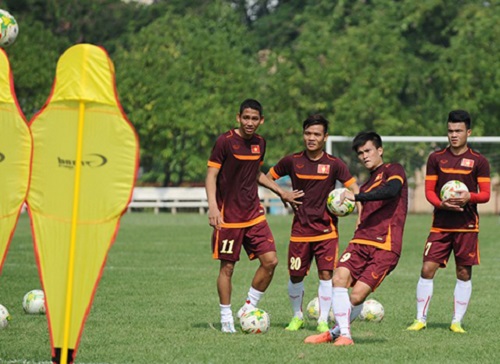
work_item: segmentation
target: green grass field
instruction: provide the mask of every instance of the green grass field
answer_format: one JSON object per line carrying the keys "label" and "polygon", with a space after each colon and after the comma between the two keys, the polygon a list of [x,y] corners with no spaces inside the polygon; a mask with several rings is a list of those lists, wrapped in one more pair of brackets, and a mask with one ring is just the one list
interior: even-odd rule
{"label": "green grass field", "polygon": [[[415,286],[418,279],[423,245],[429,229],[431,216],[427,215],[410,215],[405,230],[404,250],[399,265],[372,296],[384,304],[386,315],[381,323],[354,322],[352,328],[355,347],[336,348],[331,345],[304,345],[303,338],[314,333],[315,326],[312,322],[303,330],[291,333],[284,330],[291,313],[287,293],[286,255],[291,216],[269,216],[269,222],[275,236],[280,260],[274,279],[259,306],[271,314],[271,330],[265,335],[220,334],[218,299],[215,285],[219,263],[212,260],[210,250],[211,231],[206,217],[195,214],[165,214],[133,213],[124,216],[117,239],[110,252],[78,350],[76,363],[288,363],[413,363],[498,363],[498,322],[493,312],[499,300],[499,276],[496,268],[499,261],[496,238],[500,225],[498,216],[482,216],[480,237],[482,265],[473,269],[473,296],[463,324],[468,334],[460,335],[448,331],[452,313],[455,279],[453,258],[448,268],[440,271],[435,280],[435,288],[428,319],[428,329],[422,332],[408,332],[404,329],[413,321],[415,313]],[[50,363],[50,346],[46,316],[25,315],[20,302],[27,291],[40,287],[34,256],[28,217],[24,213],[20,220],[8,253],[0,280],[0,303],[8,308],[13,318],[8,328],[0,331],[0,363]],[[233,313],[243,303],[257,264],[242,256],[241,262],[236,266],[233,291]],[[341,250],[351,235],[355,218],[349,217],[340,220]],[[311,276],[306,279],[305,304],[316,295],[318,280],[313,266]]]}

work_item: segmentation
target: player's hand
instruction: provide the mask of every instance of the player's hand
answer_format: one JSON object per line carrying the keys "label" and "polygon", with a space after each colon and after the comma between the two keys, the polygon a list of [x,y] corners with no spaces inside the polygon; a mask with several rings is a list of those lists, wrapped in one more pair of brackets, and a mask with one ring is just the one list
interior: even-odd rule
{"label": "player's hand", "polygon": [[455,197],[449,199],[449,202],[453,204],[458,205],[462,207],[466,205],[470,200],[470,193],[467,191],[456,191],[455,193]]}
{"label": "player's hand", "polygon": [[221,228],[221,224],[223,223],[222,217],[218,208],[210,208],[209,206],[208,213],[209,225],[218,230],[222,229]]}
{"label": "player's hand", "polygon": [[455,192],[456,196],[443,201],[442,200],[441,206],[442,208],[453,211],[463,211],[463,207],[470,201],[470,193],[467,191],[457,191]]}
{"label": "player's hand", "polygon": [[301,190],[294,190],[292,191],[283,191],[283,192],[280,197],[285,207],[289,205],[295,210],[299,209],[298,208],[302,203],[299,199],[303,197],[305,193]]}
{"label": "player's hand", "polygon": [[452,201],[455,198],[451,198],[442,201],[440,207],[442,209],[453,211],[461,212],[463,210],[462,206],[459,205]]}
{"label": "player's hand", "polygon": [[346,199],[353,201],[355,201],[355,197],[353,192],[351,190],[347,189],[345,189],[339,196],[339,205],[341,205],[344,201]]}

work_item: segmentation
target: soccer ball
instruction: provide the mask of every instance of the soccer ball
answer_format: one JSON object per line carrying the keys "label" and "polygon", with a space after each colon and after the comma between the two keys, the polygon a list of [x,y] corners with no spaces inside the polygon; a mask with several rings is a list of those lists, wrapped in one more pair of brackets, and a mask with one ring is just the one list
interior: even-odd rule
{"label": "soccer ball", "polygon": [[440,192],[440,196],[441,200],[445,200],[451,198],[457,197],[456,191],[468,191],[468,189],[466,185],[460,181],[456,180],[451,180],[446,183],[442,187]]}
{"label": "soccer ball", "polygon": [[346,198],[341,205],[339,200],[340,194],[346,190],[345,188],[339,188],[331,191],[328,196],[327,201],[327,208],[333,215],[341,217],[346,216],[350,214],[354,211],[355,206],[355,202]]}
{"label": "soccer ball", "polygon": [[240,318],[240,322],[241,328],[244,333],[255,334],[261,333],[265,333],[269,330],[270,326],[270,318],[268,314],[263,310],[257,308],[248,312],[247,312]]}
{"label": "soccer ball", "polygon": [[[313,298],[308,304],[306,308],[306,314],[309,319],[313,320],[317,320],[319,317],[319,301],[318,297]],[[335,321],[334,314],[332,309],[330,309],[329,315],[328,317],[330,322],[334,322]]]}
{"label": "soccer ball", "polygon": [[0,329],[3,329],[7,327],[11,318],[11,317],[8,311],[4,306],[0,304]]}
{"label": "soccer ball", "polygon": [[6,47],[14,43],[17,37],[19,29],[17,22],[13,16],[8,12],[4,10],[0,9],[0,47]]}
{"label": "soccer ball", "polygon": [[25,312],[29,314],[45,314],[46,312],[44,293],[42,290],[37,289],[30,291],[24,295],[22,304]]}
{"label": "soccer ball", "polygon": [[360,320],[367,321],[376,322],[380,322],[384,317],[385,312],[383,307],[381,303],[373,299],[369,299],[364,302],[362,310],[359,316]]}

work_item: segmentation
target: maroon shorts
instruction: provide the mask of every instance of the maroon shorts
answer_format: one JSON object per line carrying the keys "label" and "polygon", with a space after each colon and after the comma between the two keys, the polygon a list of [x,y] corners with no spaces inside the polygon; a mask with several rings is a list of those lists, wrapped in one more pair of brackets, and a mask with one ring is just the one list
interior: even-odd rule
{"label": "maroon shorts", "polygon": [[439,233],[435,232],[431,232],[428,237],[427,241],[424,248],[423,261],[439,263],[442,268],[446,267],[448,261],[452,251],[453,251],[456,265],[468,266],[479,265],[480,261],[479,252],[478,232],[443,232]]}
{"label": "maroon shorts", "polygon": [[352,286],[358,281],[365,283],[371,287],[373,292],[377,288],[388,274],[397,266],[399,259],[399,255],[391,251],[384,250],[368,245],[354,243],[350,243],[340,258],[336,268],[342,267],[347,268],[354,280]]}
{"label": "maroon shorts", "polygon": [[315,242],[290,242],[288,253],[288,267],[290,276],[306,276],[308,273],[313,259],[315,259],[318,271],[325,270],[333,271],[338,251],[338,238],[334,238]]}
{"label": "maroon shorts", "polygon": [[263,221],[255,225],[244,228],[223,228],[219,230],[214,229],[212,237],[212,250],[214,259],[230,261],[235,262],[239,260],[242,245],[251,261],[259,256],[269,252],[275,252],[276,250],[274,239],[267,221]]}

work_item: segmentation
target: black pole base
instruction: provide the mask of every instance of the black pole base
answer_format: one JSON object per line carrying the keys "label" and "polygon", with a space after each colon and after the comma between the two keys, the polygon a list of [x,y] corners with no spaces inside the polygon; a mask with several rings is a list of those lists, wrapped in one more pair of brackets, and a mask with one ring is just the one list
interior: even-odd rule
{"label": "black pole base", "polygon": [[68,349],[67,359],[67,363],[61,363],[61,348],[54,348],[55,352],[55,354],[52,358],[52,360],[53,364],[73,364],[74,358],[73,359],[74,349]]}

